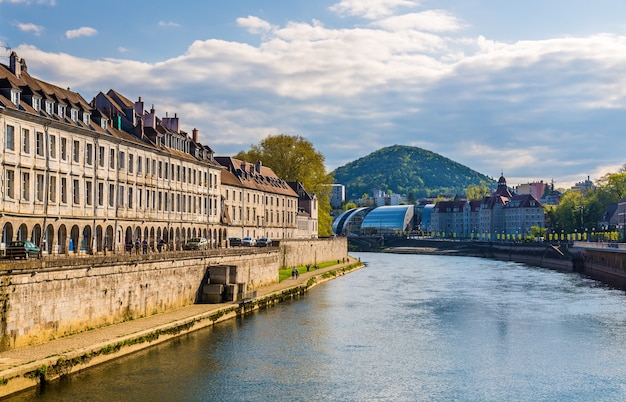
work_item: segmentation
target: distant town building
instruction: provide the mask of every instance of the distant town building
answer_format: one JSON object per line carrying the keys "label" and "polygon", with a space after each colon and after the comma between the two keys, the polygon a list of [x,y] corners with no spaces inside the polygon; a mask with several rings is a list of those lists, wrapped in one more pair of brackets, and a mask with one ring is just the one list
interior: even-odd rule
{"label": "distant town building", "polygon": [[345,192],[345,186],[342,184],[335,183],[330,185],[331,187],[331,194],[330,201],[331,207],[335,209],[340,208],[344,203],[346,199]]}
{"label": "distant town building", "polygon": [[430,215],[430,226],[427,230],[448,237],[467,237],[489,239],[511,239],[530,234],[530,230],[532,226],[544,227],[545,221],[543,206],[530,194],[512,196],[508,188],[505,179],[502,175],[498,182],[497,190],[491,195],[482,200],[474,201],[461,200],[437,202],[432,209]]}
{"label": "distant town building", "polygon": [[537,200],[541,199],[546,191],[550,187],[542,181],[538,181],[540,182],[535,182],[522,184],[518,185],[515,189],[515,193],[518,195],[524,195],[529,194],[533,196]]}
{"label": "distant town building", "polygon": [[595,188],[595,186],[588,175],[587,180],[580,182],[576,183],[571,189],[575,191],[577,191],[583,194],[584,194],[588,193],[586,192]]}

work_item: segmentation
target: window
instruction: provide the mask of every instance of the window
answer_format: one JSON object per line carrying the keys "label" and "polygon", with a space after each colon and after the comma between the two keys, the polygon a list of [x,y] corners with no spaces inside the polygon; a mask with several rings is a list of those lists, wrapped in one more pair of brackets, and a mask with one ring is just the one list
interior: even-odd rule
{"label": "window", "polygon": [[90,125],[90,113],[83,112],[83,121],[86,125]]}
{"label": "window", "polygon": [[115,188],[114,184],[109,184],[108,203],[109,206],[112,207],[114,206]]}
{"label": "window", "polygon": [[62,177],[61,180],[61,202],[63,203],[67,203],[67,179],[64,177]]}
{"label": "window", "polygon": [[37,174],[36,177],[36,199],[39,203],[44,201],[44,175],[42,174]]}
{"label": "window", "polygon": [[111,148],[113,149],[110,149],[110,153],[109,168],[111,169],[115,169],[115,149]]}
{"label": "window", "polygon": [[67,139],[62,137],[61,140],[61,159],[65,161],[67,160]]}
{"label": "window", "polygon": [[54,102],[46,100],[48,101],[45,101],[45,105],[46,113],[48,113],[50,115],[54,114],[53,113],[53,103]]}
{"label": "window", "polygon": [[45,149],[44,140],[44,136],[43,132],[37,132],[36,135],[36,152],[37,156],[41,156],[43,157],[45,152],[44,147]]}
{"label": "window", "polygon": [[128,171],[131,173],[133,173],[134,167],[134,155],[131,153],[129,153],[128,166]]}
{"label": "window", "polygon": [[168,179],[169,175],[169,165],[166,161],[164,169],[165,176],[165,179]]}
{"label": "window", "polygon": [[48,201],[52,203],[56,203],[56,176],[50,176],[49,191],[49,199]]}
{"label": "window", "polygon": [[147,175],[150,174],[151,170],[150,169],[150,159],[148,158],[146,158],[145,163],[145,170]]}
{"label": "window", "polygon": [[86,144],[86,155],[85,153],[86,162],[88,165],[92,165],[93,163],[93,145],[91,144]]}
{"label": "window", "polygon": [[62,119],[65,118],[66,108],[66,106],[64,105],[59,104],[58,107],[58,113],[59,115]]}
{"label": "window", "polygon": [[15,150],[14,127],[10,125],[6,125],[6,139],[5,143],[6,149]]}
{"label": "window", "polygon": [[138,166],[138,173],[141,174],[142,172],[142,156],[138,156],[137,164]]}
{"label": "window", "polygon": [[80,160],[80,142],[76,140],[74,141],[73,142],[73,158],[74,162],[78,163]]}
{"label": "window", "polygon": [[119,167],[120,169],[124,169],[125,167],[125,152],[121,151],[119,153]]}
{"label": "window", "polygon": [[30,174],[26,172],[22,172],[22,181],[21,185],[22,193],[22,200],[27,201],[29,201],[30,197]]}
{"label": "window", "polygon": [[143,208],[143,202],[142,197],[143,193],[142,189],[138,189],[137,195],[138,201],[138,206],[140,209]]}
{"label": "window", "polygon": [[92,205],[92,199],[93,185],[92,181],[86,181],[85,192],[86,204],[88,205]]}
{"label": "window", "polygon": [[18,90],[14,89],[12,89],[11,92],[11,100],[14,105],[19,107],[20,99],[20,93]]}
{"label": "window", "polygon": [[119,186],[119,200],[118,205],[123,206],[124,204],[124,186]]}
{"label": "window", "polygon": [[162,163],[160,160],[158,163],[158,178],[162,178]]}
{"label": "window", "polygon": [[14,192],[15,182],[14,184],[15,178],[15,174],[13,170],[6,170],[5,175],[5,189],[6,189],[5,193],[8,198],[13,199],[14,199]]}
{"label": "window", "polygon": [[23,129],[22,132],[22,147],[21,151],[25,154],[29,154],[30,152],[30,141],[29,130],[27,129]]}
{"label": "window", "polygon": [[71,119],[75,122],[79,121],[78,120],[78,110],[72,108],[70,113],[71,115]]}
{"label": "window", "polygon": [[102,182],[98,183],[98,192],[97,196],[98,200],[98,206],[103,206],[104,204],[104,184],[105,183]]}
{"label": "window", "polygon": [[50,135],[49,140],[50,138],[50,156],[52,159],[56,159],[56,136],[54,135]]}
{"label": "window", "polygon": [[40,111],[41,107],[41,98],[39,97],[34,96],[32,99],[32,107],[38,112]]}
{"label": "window", "polygon": [[128,208],[133,208],[133,188],[131,187],[129,187],[128,192],[128,205],[127,203]]}
{"label": "window", "polygon": [[78,204],[80,204],[80,192],[79,181],[78,179],[74,179],[73,182],[73,203],[77,205]]}
{"label": "window", "polygon": [[100,167],[104,167],[105,155],[105,147],[103,146],[99,146],[99,150],[98,163]]}

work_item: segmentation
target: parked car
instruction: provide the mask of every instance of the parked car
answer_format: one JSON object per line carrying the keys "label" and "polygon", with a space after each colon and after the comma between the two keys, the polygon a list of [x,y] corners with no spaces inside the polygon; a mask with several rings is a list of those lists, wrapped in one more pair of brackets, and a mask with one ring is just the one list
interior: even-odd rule
{"label": "parked car", "polygon": [[6,256],[10,258],[23,258],[27,259],[32,257],[33,258],[41,258],[41,252],[40,248],[33,243],[29,241],[12,241],[6,249]]}
{"label": "parked car", "polygon": [[242,239],[242,246],[254,247],[256,245],[256,241],[254,238],[248,237],[246,237]]}
{"label": "parked car", "polygon": [[241,238],[232,237],[228,239],[231,247],[240,246],[242,245],[242,241]]}
{"label": "parked car", "polygon": [[186,250],[207,250],[209,245],[208,246],[208,241],[205,237],[202,237],[198,238],[193,238],[187,241],[187,243],[183,245],[183,249]]}
{"label": "parked car", "polygon": [[272,240],[268,238],[260,238],[259,240],[258,238],[256,245],[259,247],[271,247],[272,245]]}

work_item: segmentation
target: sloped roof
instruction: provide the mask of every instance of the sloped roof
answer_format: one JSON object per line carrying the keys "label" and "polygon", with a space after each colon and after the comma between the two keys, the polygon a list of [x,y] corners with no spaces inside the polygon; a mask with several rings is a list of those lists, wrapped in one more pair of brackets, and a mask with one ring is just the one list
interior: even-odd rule
{"label": "sloped roof", "polygon": [[[280,194],[289,196],[298,197],[298,194],[283,180],[278,177],[269,167],[263,166],[260,162],[253,164],[237,159],[230,157],[214,157],[215,161],[221,165],[236,178],[240,185],[248,188],[270,193]],[[233,179],[224,174],[221,177],[228,179]]]}

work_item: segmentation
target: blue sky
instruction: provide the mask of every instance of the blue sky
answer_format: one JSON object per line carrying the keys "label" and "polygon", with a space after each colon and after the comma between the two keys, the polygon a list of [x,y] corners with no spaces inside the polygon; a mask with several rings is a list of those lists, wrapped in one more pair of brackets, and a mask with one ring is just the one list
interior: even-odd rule
{"label": "blue sky", "polygon": [[613,0],[581,1],[409,0],[316,0],[162,1],[0,0],[0,55],[4,64],[8,63],[8,46],[26,60],[31,75],[78,92],[89,102],[98,92],[114,88],[134,101],[139,97],[161,115],[177,113],[186,132],[198,127],[201,142],[212,147],[218,155],[230,155],[258,143],[265,136],[284,133],[306,137],[325,157],[329,171],[390,144],[411,145],[431,150],[494,178],[504,172],[510,186],[536,180],[555,181],[556,187],[567,187],[590,176],[592,180],[621,169],[626,160],[626,2]]}

